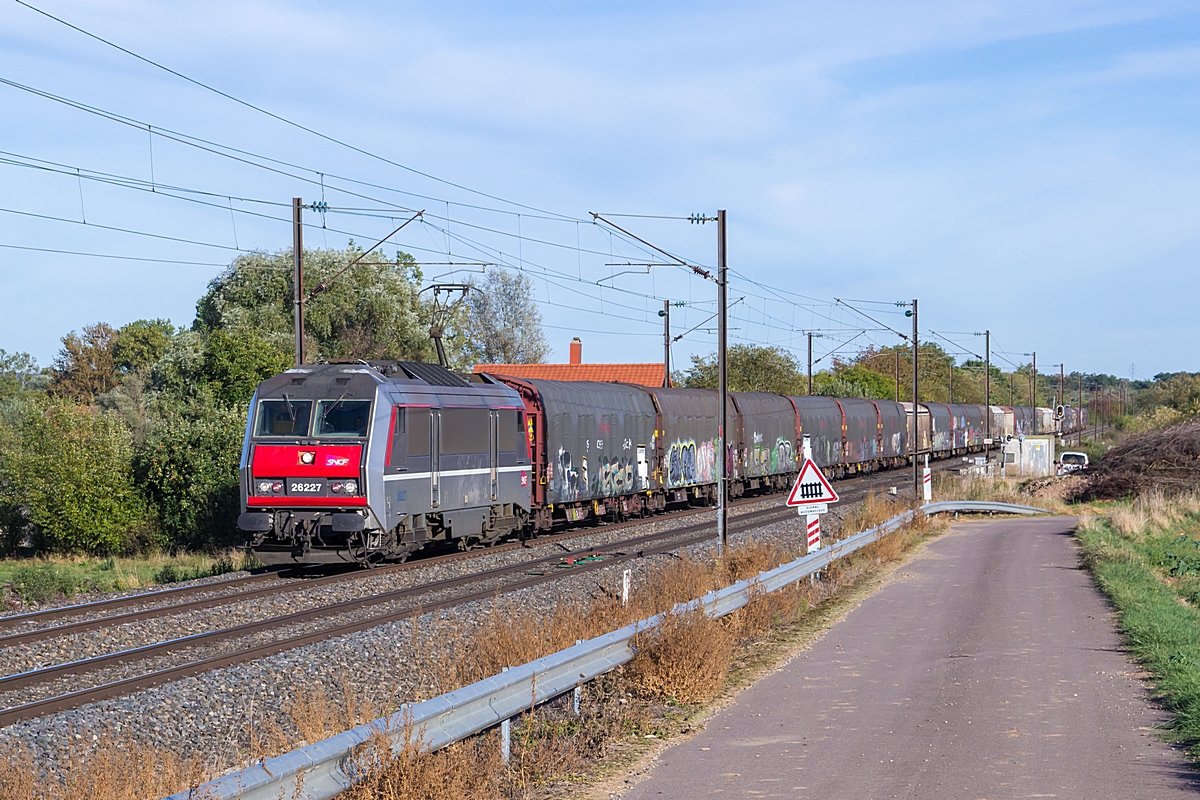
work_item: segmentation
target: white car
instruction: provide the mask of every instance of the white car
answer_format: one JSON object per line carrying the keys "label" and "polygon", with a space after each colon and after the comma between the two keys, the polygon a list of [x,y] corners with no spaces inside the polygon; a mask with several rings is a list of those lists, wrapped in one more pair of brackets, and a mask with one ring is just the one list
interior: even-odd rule
{"label": "white car", "polygon": [[1088,455],[1086,453],[1074,451],[1064,451],[1059,456],[1057,466],[1057,475],[1062,476],[1079,470],[1086,469],[1089,465]]}

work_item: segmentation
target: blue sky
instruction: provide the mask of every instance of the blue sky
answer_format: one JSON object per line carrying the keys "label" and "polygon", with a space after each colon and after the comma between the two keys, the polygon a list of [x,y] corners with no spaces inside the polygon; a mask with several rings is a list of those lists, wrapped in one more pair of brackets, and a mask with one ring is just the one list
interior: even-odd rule
{"label": "blue sky", "polygon": [[[0,86],[0,159],[54,161],[55,172],[0,163],[0,244],[192,263],[106,259],[0,247],[0,346],[51,361],[63,334],[95,321],[163,317],[188,325],[206,284],[237,250],[290,247],[289,199],[325,197],[333,208],[390,209],[375,216],[309,213],[308,245],[381,239],[410,208],[426,209],[426,221],[404,230],[395,243],[425,261],[491,260],[531,274],[558,360],[573,334],[584,338],[586,361],[659,361],[661,298],[689,303],[675,312],[676,330],[701,326],[673,348],[677,364],[711,349],[712,285],[670,267],[612,277],[613,263],[648,261],[646,252],[590,223],[589,211],[672,216],[728,209],[734,341],[768,342],[803,352],[805,330],[819,329],[818,357],[873,324],[833,300],[848,299],[894,329],[908,324],[890,302],[919,297],[924,331],[991,331],[1010,360],[1037,349],[1039,364],[1144,377],[1168,370],[1200,370],[1195,350],[1198,240],[1200,17],[1193,4],[1169,2],[845,3],[436,3],[213,2],[201,4],[48,0],[36,6],[206,83],[439,180],[379,161],[282,124],[106,47],[9,0],[0,0],[0,77],[151,125],[120,124],[9,86]],[[706,267],[715,262],[715,230],[679,220],[612,218],[638,235]],[[172,141],[168,129],[298,165],[289,177]],[[85,179],[89,170],[155,183],[154,193]],[[893,332],[873,329],[844,346],[893,343]],[[982,352],[977,338],[949,332],[965,352]],[[127,228],[202,244],[118,233],[97,225]],[[205,192],[176,200],[158,184]],[[89,225],[24,216],[13,210],[81,221]]]}

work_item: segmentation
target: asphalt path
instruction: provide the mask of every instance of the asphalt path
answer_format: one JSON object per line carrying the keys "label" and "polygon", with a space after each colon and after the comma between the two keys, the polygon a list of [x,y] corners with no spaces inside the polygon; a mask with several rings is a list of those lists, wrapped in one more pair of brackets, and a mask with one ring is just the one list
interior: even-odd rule
{"label": "asphalt path", "polygon": [[1165,718],[1152,704],[1116,633],[1112,612],[1079,564],[1071,533],[1073,518],[979,520],[956,524],[806,651],[744,691],[696,736],[664,751],[646,779],[623,792],[625,800],[720,797],[853,798],[1193,798],[1200,794],[1200,780],[1177,750],[1159,740],[1152,729]]}

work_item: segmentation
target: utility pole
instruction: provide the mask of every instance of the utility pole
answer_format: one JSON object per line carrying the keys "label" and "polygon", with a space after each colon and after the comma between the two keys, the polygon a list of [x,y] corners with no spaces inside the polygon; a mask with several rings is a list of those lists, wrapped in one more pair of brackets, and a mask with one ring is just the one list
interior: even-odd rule
{"label": "utility pole", "polygon": [[990,403],[990,330],[985,330],[985,413],[986,417],[985,436],[985,460],[989,455],[989,447],[988,443],[992,437],[992,415]]}
{"label": "utility pole", "polygon": [[951,358],[949,370],[949,403],[953,405],[953,386],[954,364],[953,355]]}
{"label": "utility pole", "polygon": [[1081,446],[1084,427],[1082,423],[1083,401],[1082,371],[1078,378],[1078,398],[1077,405],[1079,418],[1081,423],[1078,438],[1078,442]]}
{"label": "utility pole", "polygon": [[900,376],[900,350],[898,346],[895,351],[895,400],[898,404],[900,400],[901,383]]}
{"label": "utility pole", "polygon": [[664,299],[664,307],[661,313],[664,319],[664,374],[663,387],[670,387],[670,324],[669,317],[670,301]]}
{"label": "utility pole", "polygon": [[1062,405],[1065,406],[1065,365],[1060,362],[1060,377],[1059,396],[1058,405]]}
{"label": "utility pole", "polygon": [[294,287],[294,325],[295,347],[295,366],[300,366],[305,362],[304,343],[304,304],[303,269],[302,199],[297,197],[292,200],[293,214]]}
{"label": "utility pole", "polygon": [[812,373],[813,359],[813,349],[812,345],[813,339],[813,335],[810,331],[807,335],[807,395],[811,396],[813,392],[813,377]]}
{"label": "utility pole", "polygon": [[719,408],[718,416],[717,485],[718,556],[723,555],[728,546],[727,515],[727,412],[728,396],[727,373],[727,265],[726,242],[726,210],[717,210],[718,238],[718,376]]}
{"label": "utility pole", "polygon": [[1030,406],[1036,408],[1037,378],[1037,371],[1036,350],[1032,354],[1031,384],[1030,401]]}
{"label": "utility pole", "polygon": [[1010,408],[1014,405],[1015,400],[1014,385],[1014,374],[1010,373],[1009,377],[1010,399]]}
{"label": "utility pole", "polygon": [[919,389],[919,363],[918,359],[919,345],[918,322],[918,300],[914,298],[912,304],[912,344],[913,348],[912,367],[913,371],[912,380],[912,397],[913,401],[911,450],[913,454],[912,460],[914,495],[915,502],[919,505],[921,501],[923,488],[921,471],[918,462],[918,455],[919,449],[917,445],[919,434],[918,411]]}

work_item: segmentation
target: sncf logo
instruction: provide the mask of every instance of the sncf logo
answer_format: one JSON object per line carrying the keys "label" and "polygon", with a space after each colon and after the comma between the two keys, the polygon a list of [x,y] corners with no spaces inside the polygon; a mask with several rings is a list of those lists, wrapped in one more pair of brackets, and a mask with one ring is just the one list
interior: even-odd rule
{"label": "sncf logo", "polygon": [[348,465],[350,460],[349,457],[339,457],[330,455],[326,457],[325,466],[337,466],[339,467]]}

